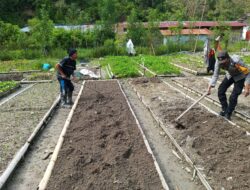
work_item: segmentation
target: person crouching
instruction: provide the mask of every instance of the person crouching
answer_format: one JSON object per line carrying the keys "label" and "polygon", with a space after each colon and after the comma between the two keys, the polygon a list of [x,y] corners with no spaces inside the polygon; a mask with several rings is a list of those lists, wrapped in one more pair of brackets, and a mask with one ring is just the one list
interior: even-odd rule
{"label": "person crouching", "polygon": [[[208,88],[208,94],[211,94],[211,88],[214,87],[219,77],[219,74],[220,68],[226,71],[226,75],[219,87],[218,90],[218,97],[221,104],[222,110],[219,114],[230,120],[231,118],[232,112],[234,111],[238,101],[238,96],[242,93],[243,87],[244,89],[244,96],[247,97],[250,93],[250,72],[248,67],[247,66],[237,55],[229,56],[228,52],[224,51],[220,51],[217,57],[219,59],[216,61],[215,68],[213,75]],[[229,102],[228,104],[226,93],[227,90],[233,83],[234,85],[233,89],[229,98]]]}
{"label": "person crouching", "polygon": [[74,86],[71,81],[71,75],[75,79],[74,72],[76,69],[77,50],[75,49],[69,49],[68,53],[68,57],[66,57],[56,64],[57,74],[57,78],[59,82],[60,86],[61,100],[61,105],[73,105],[72,95],[74,90]]}

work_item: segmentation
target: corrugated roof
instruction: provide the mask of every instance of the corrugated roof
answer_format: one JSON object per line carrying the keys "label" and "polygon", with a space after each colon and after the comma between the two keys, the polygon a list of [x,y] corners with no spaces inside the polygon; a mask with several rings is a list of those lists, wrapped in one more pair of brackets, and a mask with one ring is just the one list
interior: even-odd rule
{"label": "corrugated roof", "polygon": [[[210,30],[206,29],[182,29],[180,33],[182,35],[212,35],[212,32]],[[169,36],[176,35],[176,33],[172,33],[171,30],[160,30],[161,34],[164,36]]]}
{"label": "corrugated roof", "polygon": [[[221,25],[216,21],[196,21],[192,22],[188,21],[182,21],[183,27],[191,27],[189,26],[196,27],[213,27]],[[174,27],[178,26],[178,22],[176,21],[167,21],[163,22],[160,22],[160,28],[163,28]],[[246,23],[242,23],[237,21],[225,21],[224,23],[232,27],[243,27],[248,25]]]}

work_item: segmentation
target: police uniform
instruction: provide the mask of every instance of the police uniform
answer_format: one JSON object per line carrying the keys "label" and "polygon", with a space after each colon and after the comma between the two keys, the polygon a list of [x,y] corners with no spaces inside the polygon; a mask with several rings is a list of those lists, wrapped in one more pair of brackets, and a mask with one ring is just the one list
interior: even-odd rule
{"label": "police uniform", "polygon": [[[240,58],[238,55],[234,55],[230,57],[227,52],[223,51],[218,54],[218,59],[215,64],[215,69],[211,80],[210,83],[211,86],[215,86],[219,76],[220,69],[222,69],[226,71],[226,75],[219,87],[218,90],[218,97],[222,107],[222,111],[220,115],[225,116],[229,119],[237,104],[238,97],[242,92],[244,85],[245,81],[247,83],[245,84],[250,84],[250,75],[249,70],[242,60]],[[234,83],[234,87],[232,92],[229,98],[229,104],[227,101],[226,93],[227,89]],[[224,64],[220,63],[227,59],[231,60],[230,61],[230,63],[226,65],[222,65]]]}

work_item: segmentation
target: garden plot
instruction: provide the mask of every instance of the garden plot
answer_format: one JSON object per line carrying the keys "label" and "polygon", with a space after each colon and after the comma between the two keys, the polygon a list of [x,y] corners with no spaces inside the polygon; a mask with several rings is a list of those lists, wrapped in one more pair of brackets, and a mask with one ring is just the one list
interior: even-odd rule
{"label": "garden plot", "polygon": [[131,80],[131,85],[142,97],[144,103],[148,106],[161,122],[165,124],[168,131],[169,131],[186,153],[193,161],[197,167],[204,171],[206,178],[214,189],[237,189],[246,190],[250,188],[250,166],[249,162],[250,158],[250,136],[247,136],[246,132],[232,125],[221,117],[219,117],[209,112],[204,108],[200,106],[196,106],[187,113],[179,122],[184,126],[177,129],[173,123],[174,119],[176,118],[193,103],[190,99],[186,98],[178,92],[156,79],[149,80],[142,78]]}
{"label": "garden plot", "polygon": [[194,71],[192,72],[197,72],[198,74],[201,73],[206,73],[206,69],[207,70],[205,65],[202,61],[191,58],[191,56],[189,57],[182,57],[175,59],[172,60],[172,63],[178,66],[180,66],[188,69]]}
{"label": "garden plot", "polygon": [[29,89],[21,94],[1,105],[0,112],[0,174],[1,174],[18,149],[22,146],[31,134],[34,129],[39,122],[50,107],[58,95],[58,88],[56,83],[52,83],[50,84],[38,84]]}
{"label": "garden plot", "polygon": [[152,157],[148,152],[143,140],[141,133],[121,91],[117,81],[90,81],[85,83],[84,89],[77,106],[65,136],[63,144],[57,159],[48,184],[47,189],[115,189],[163,189],[159,175],[156,171]]}
{"label": "garden plot", "polygon": [[[205,93],[207,90],[207,88],[209,81],[207,78],[199,77],[194,77],[190,78],[176,78],[172,80],[175,81],[181,84],[182,85],[194,90],[194,91],[202,93]],[[246,116],[250,118],[250,100],[247,96],[247,98],[244,97],[244,95],[240,95],[238,99],[238,103],[236,109],[237,111],[246,115]],[[212,94],[208,97],[210,97],[218,102],[219,102],[218,97],[218,91],[219,81],[215,88],[212,89]],[[232,87],[231,89],[230,87],[227,93],[227,94],[228,99],[232,91]]]}
{"label": "garden plot", "polygon": [[19,88],[20,88],[20,84],[18,82],[10,81],[0,81],[0,98],[4,98],[3,97],[8,95],[10,94]]}

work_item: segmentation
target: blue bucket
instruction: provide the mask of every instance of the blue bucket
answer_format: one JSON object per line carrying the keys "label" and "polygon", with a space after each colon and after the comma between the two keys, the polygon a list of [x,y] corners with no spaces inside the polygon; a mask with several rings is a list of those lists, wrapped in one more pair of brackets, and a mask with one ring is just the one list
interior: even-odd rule
{"label": "blue bucket", "polygon": [[42,67],[43,70],[48,71],[51,67],[52,66],[48,63],[44,63]]}

